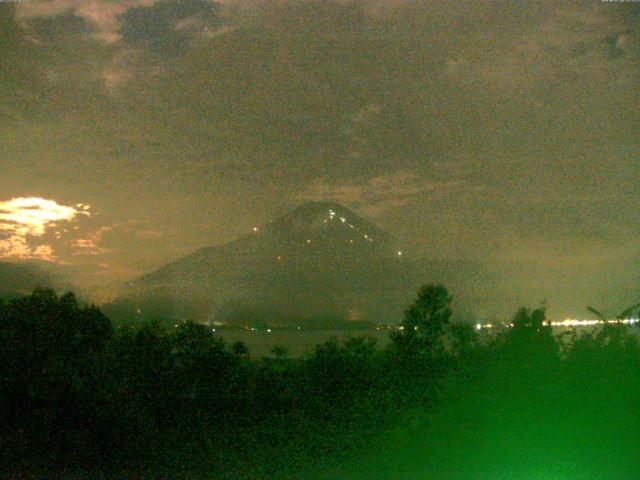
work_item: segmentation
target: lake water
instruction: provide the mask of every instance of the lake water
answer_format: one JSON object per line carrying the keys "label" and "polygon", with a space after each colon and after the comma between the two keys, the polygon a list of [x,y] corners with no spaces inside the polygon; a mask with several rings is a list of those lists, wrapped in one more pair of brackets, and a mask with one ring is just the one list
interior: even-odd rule
{"label": "lake water", "polygon": [[[376,340],[376,346],[380,348],[386,346],[389,342],[389,331],[383,329],[379,330],[306,330],[274,330],[270,332],[263,330],[252,331],[248,330],[223,330],[215,333],[222,338],[229,344],[239,340],[244,342],[249,349],[249,354],[254,357],[272,356],[271,349],[276,346],[281,346],[285,348],[289,357],[300,357],[313,352],[316,345],[323,343],[331,337],[335,337],[342,341],[351,337],[368,336]],[[590,332],[596,327],[578,327],[577,331],[579,335]],[[571,329],[564,327],[554,327],[553,332],[556,336]],[[483,331],[481,335],[488,339],[495,335],[498,331]],[[640,335],[640,328],[629,326],[627,330],[636,335]]]}
{"label": "lake water", "polygon": [[244,342],[249,349],[249,354],[254,357],[270,356],[271,349],[275,346],[281,346],[285,348],[289,357],[299,357],[313,352],[316,345],[323,343],[331,337],[335,337],[342,341],[352,337],[357,337],[365,335],[375,339],[378,347],[384,347],[389,341],[389,333],[385,330],[321,330],[317,331],[275,330],[269,332],[262,330],[255,331],[239,330],[225,330],[217,333],[221,337],[229,344],[239,340]]}

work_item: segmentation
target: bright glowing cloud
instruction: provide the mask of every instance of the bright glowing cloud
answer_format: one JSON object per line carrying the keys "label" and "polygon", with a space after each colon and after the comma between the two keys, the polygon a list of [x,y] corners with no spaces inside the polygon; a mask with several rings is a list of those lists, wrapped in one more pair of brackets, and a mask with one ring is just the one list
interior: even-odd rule
{"label": "bright glowing cloud", "polygon": [[4,201],[0,201],[0,258],[8,258],[55,260],[55,256],[51,245],[39,243],[33,240],[43,237],[48,229],[55,227],[60,222],[72,222],[80,215],[90,216],[90,206],[85,204],[78,204],[74,207],[61,205],[54,201],[36,197],[19,197]]}

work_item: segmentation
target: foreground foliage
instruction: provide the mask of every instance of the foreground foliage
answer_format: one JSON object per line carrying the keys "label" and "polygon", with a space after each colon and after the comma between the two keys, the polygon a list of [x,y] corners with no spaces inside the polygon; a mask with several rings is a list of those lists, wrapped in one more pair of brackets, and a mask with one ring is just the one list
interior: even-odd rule
{"label": "foreground foliage", "polygon": [[289,358],[285,348],[275,347],[271,358],[252,358],[245,344],[227,345],[206,326],[188,322],[168,331],[155,324],[115,329],[97,308],[80,306],[72,293],[60,296],[45,290],[0,306],[0,337],[1,477],[150,478],[542,478],[548,473],[576,478],[625,478],[640,465],[640,457],[635,454],[640,438],[640,416],[636,409],[640,394],[640,349],[636,338],[622,325],[608,325],[580,335],[570,331],[555,337],[545,322],[545,308],[517,310],[511,329],[483,340],[469,327],[449,323],[451,298],[443,286],[424,286],[405,315],[402,327],[386,350],[377,349],[371,338],[356,337],[342,343],[330,338],[306,358]]}

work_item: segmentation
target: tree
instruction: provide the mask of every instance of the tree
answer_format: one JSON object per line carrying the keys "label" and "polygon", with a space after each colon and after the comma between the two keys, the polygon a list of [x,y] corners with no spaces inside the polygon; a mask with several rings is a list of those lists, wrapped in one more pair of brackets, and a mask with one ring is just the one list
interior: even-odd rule
{"label": "tree", "polygon": [[478,338],[478,334],[472,325],[464,323],[452,323],[449,328],[449,333],[451,340],[453,353],[458,356],[466,354],[477,346]]}
{"label": "tree", "polygon": [[401,353],[419,354],[434,354],[443,351],[442,337],[449,323],[452,312],[450,307],[452,299],[448,291],[444,286],[437,284],[424,285],[419,289],[417,297],[413,304],[404,312],[404,319],[398,331],[392,333],[392,342]]}
{"label": "tree", "polygon": [[514,357],[513,360],[520,363],[533,360],[538,361],[545,359],[550,360],[557,360],[559,353],[559,346],[553,335],[553,331],[551,325],[546,320],[546,313],[547,307],[545,302],[542,302],[541,306],[533,310],[526,307],[520,307],[513,316],[512,323],[512,328],[510,328],[506,337],[508,342],[509,350]]}
{"label": "tree", "polygon": [[[619,321],[626,319],[633,315],[635,311],[637,313],[640,308],[640,302],[627,308],[614,317]],[[598,317],[598,319],[604,322],[608,320],[606,314],[590,306],[587,306],[587,309]]]}
{"label": "tree", "polygon": [[538,308],[532,311],[526,307],[520,307],[515,314],[512,321],[513,327],[517,329],[529,328],[537,332],[542,331],[540,330],[549,326],[544,324],[546,317],[546,305],[544,303]]}
{"label": "tree", "polygon": [[276,359],[281,360],[285,358],[287,356],[288,352],[287,348],[281,345],[276,345],[271,349],[271,353],[273,354]]}
{"label": "tree", "polygon": [[231,350],[234,355],[241,356],[248,355],[249,351],[248,347],[247,346],[244,341],[238,340],[231,344]]}
{"label": "tree", "polygon": [[639,302],[625,309],[615,316],[616,322],[611,322],[607,317],[606,313],[599,311],[592,307],[587,306],[588,310],[596,315],[602,323],[592,334],[596,342],[602,345],[614,345],[621,346],[630,340],[626,330],[623,326],[622,321],[631,317],[635,314],[637,315],[640,304]]}
{"label": "tree", "polygon": [[14,446],[14,452],[23,452],[64,463],[74,457],[76,451],[85,447],[93,434],[86,426],[92,424],[100,401],[97,393],[105,382],[101,374],[101,359],[108,348],[112,332],[109,320],[95,307],[80,306],[72,292],[59,297],[53,290],[37,289],[30,295],[13,300],[0,309],[0,408],[5,413],[0,419],[4,425],[0,437],[11,431],[8,437],[0,438],[3,444],[17,432],[19,440]]}

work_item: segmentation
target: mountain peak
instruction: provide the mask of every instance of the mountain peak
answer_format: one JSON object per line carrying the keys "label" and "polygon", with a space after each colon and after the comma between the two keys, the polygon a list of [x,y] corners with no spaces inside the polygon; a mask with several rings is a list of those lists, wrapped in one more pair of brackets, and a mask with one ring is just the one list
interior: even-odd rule
{"label": "mountain peak", "polygon": [[346,207],[338,203],[325,201],[307,201],[268,225],[266,230],[275,233],[291,235],[291,234],[312,235],[317,234],[342,238],[348,241],[373,243],[376,238],[381,242],[391,239],[388,234],[365,219],[361,217]]}
{"label": "mountain peak", "polygon": [[346,207],[338,203],[326,201],[307,201],[302,203],[281,217],[281,219],[304,218],[314,217],[318,215],[325,216],[341,214],[339,215],[347,215],[355,217],[357,215]]}

